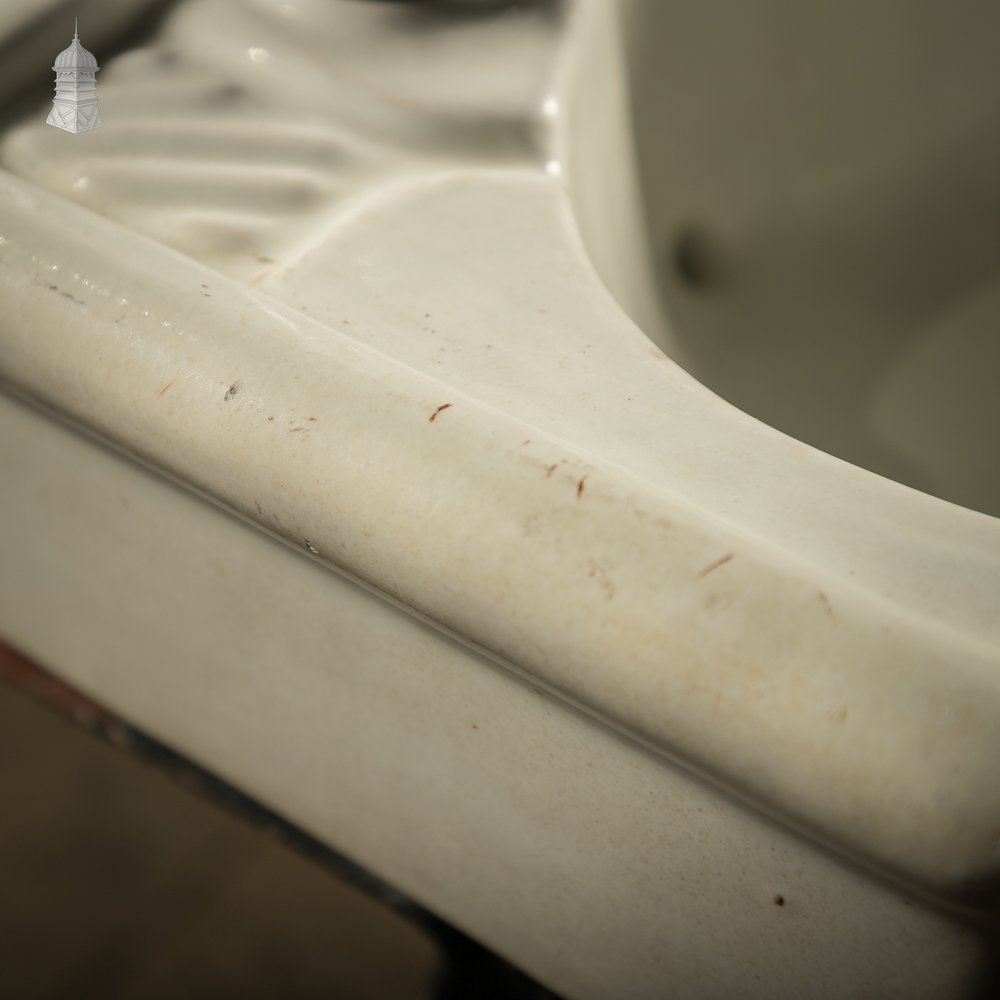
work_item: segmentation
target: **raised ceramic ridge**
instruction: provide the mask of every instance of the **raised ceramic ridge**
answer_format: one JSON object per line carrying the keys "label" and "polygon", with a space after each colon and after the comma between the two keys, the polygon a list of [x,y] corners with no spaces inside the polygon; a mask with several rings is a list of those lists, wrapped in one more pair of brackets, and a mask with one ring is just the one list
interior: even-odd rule
{"label": "raised ceramic ridge", "polygon": [[[304,552],[362,580],[657,749],[837,847],[937,892],[958,892],[997,874],[1000,804],[995,777],[1000,759],[1000,655],[990,631],[926,614],[920,603],[851,579],[660,483],[654,465],[644,477],[580,440],[573,443],[408,366],[285,305],[12,176],[0,177],[0,271],[6,307],[0,326],[0,371],[7,382],[150,464],[286,538]],[[855,475],[901,510],[995,545],[997,524],[811,453],[807,458],[854,485]],[[750,447],[767,431],[669,368],[664,384],[694,398],[705,415],[721,414]],[[812,451],[789,441],[784,458]]]}

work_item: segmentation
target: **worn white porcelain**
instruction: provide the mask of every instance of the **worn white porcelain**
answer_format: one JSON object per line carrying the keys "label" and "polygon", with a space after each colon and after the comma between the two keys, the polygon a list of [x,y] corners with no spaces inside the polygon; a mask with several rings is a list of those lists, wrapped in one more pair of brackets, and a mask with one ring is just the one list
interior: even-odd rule
{"label": "worn white porcelain", "polygon": [[[898,995],[963,995],[983,955],[969,914],[988,906],[1000,856],[1000,576],[1000,523],[799,443],[723,401],[660,351],[735,383],[683,331],[733,316],[665,277],[643,206],[663,199],[657,219],[681,217],[648,174],[662,148],[643,115],[650,38],[670,5],[483,6],[210,0],[177,4],[144,48],[101,60],[102,131],[69,137],[31,118],[3,135],[0,183],[0,372],[12,398],[4,402],[0,630],[56,670],[326,839],[569,996],[776,996]],[[677,228],[682,274],[715,282],[734,307],[724,242],[708,228]],[[945,433],[928,466],[947,488],[987,497],[991,481],[954,459]],[[897,427],[906,408],[884,403],[880,427]],[[879,398],[908,392],[904,365]],[[34,30],[56,33],[42,11]]]}

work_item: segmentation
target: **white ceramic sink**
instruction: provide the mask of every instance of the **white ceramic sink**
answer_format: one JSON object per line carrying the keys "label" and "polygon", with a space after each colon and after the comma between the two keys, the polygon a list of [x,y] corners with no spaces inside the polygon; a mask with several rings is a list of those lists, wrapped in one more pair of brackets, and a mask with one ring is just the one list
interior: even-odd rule
{"label": "white ceramic sink", "polygon": [[[402,889],[568,997],[773,997],[940,996],[970,996],[986,970],[1000,849],[1000,527],[989,425],[996,403],[946,371],[948,341],[959,343],[959,376],[983,380],[991,358],[993,232],[968,221],[994,204],[976,144],[981,117],[950,114],[995,71],[986,55],[962,58],[930,13],[911,18],[913,37],[893,49],[888,24],[855,43],[848,11],[816,24],[661,3],[522,5],[186,0],[148,28],[145,42],[101,63],[97,87],[106,128],[74,136],[45,126],[44,95],[0,136],[0,553],[0,633],[53,670]],[[892,64],[898,84],[884,103],[899,142],[885,140],[864,81],[889,79],[874,55]],[[33,18],[4,16],[57,52],[70,39],[42,6]],[[131,10],[91,4],[96,35],[112,42]],[[951,207],[914,222],[943,170]],[[938,87],[918,73],[928,50],[943,53]],[[938,274],[929,244],[937,233],[951,249]],[[801,105],[781,82],[797,66]],[[26,82],[45,68],[14,61]],[[869,68],[842,83],[844,61]]]}

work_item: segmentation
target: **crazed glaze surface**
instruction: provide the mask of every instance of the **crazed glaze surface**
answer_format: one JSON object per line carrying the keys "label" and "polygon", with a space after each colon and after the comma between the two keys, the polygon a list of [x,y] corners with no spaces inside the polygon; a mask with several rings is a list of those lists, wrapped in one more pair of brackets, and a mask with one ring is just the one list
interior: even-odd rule
{"label": "crazed glaze surface", "polygon": [[[565,24],[546,7],[448,16],[420,5],[233,2],[179,3],[144,48],[102,62],[101,104],[108,127],[72,140],[34,121],[7,133],[0,148],[0,278],[7,307],[0,325],[0,374],[10,386],[408,609],[682,766],[919,892],[960,900],[995,879],[1000,861],[998,522],[897,485],[785,437],[732,408],[682,372],[631,323],[595,275],[578,235],[564,181],[582,202],[585,113],[575,101],[573,59],[594,24],[585,5]],[[148,715],[114,676],[82,672],[81,682]],[[390,879],[409,871],[390,850],[377,860]],[[216,767],[235,767],[233,752],[203,750]],[[292,664],[303,639],[282,635]],[[46,642],[28,628],[21,641],[44,651]],[[72,670],[64,649],[51,648],[57,668]],[[479,925],[449,896],[456,921]],[[169,739],[176,715],[154,719]],[[182,740],[202,747],[203,739],[184,725]],[[278,779],[267,794],[287,808]],[[550,957],[536,960],[557,987]],[[516,52],[521,73],[503,71]]]}

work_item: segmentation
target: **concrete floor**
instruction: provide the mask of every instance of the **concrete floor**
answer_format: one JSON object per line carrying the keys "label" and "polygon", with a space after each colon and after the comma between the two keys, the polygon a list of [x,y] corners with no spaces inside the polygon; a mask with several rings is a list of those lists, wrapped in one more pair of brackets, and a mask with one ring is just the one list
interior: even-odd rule
{"label": "concrete floor", "polygon": [[0,995],[6,999],[98,997],[103,1000],[212,997],[269,998],[342,997],[354,1000],[415,1000],[430,996],[439,963],[436,948],[420,931],[352,886],[173,781],[161,771],[100,741],[0,682]]}

